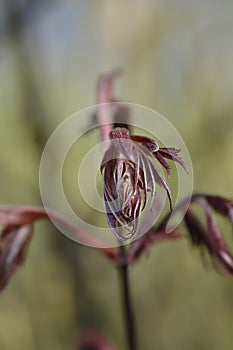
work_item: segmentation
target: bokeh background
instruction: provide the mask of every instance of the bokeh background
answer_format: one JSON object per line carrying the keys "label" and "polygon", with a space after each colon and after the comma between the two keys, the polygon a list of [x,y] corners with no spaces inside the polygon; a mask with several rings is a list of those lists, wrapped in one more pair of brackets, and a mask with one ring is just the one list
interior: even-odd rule
{"label": "bokeh background", "polygon": [[[0,205],[41,204],[38,182],[39,163],[43,148],[49,136],[56,127],[71,114],[95,103],[97,78],[102,73],[121,66],[125,73],[116,83],[117,96],[126,101],[142,104],[158,111],[169,119],[179,131],[184,139],[192,157],[195,178],[194,189],[233,197],[233,164],[232,160],[233,130],[233,0],[193,0],[119,1],[5,0],[1,0],[0,7]],[[125,331],[122,317],[117,272],[97,250],[81,246],[64,237],[50,223],[37,223],[25,267],[18,271],[7,288],[0,296],[0,350],[27,350],[74,349],[77,336],[86,329],[96,329],[104,332],[116,345],[116,349],[125,350]],[[230,350],[233,346],[233,280],[210,269],[204,269],[198,256],[186,240],[162,243],[153,248],[149,258],[143,257],[131,270],[132,291],[139,337],[140,350],[188,350]],[[231,238],[232,229],[222,223],[225,233]]]}

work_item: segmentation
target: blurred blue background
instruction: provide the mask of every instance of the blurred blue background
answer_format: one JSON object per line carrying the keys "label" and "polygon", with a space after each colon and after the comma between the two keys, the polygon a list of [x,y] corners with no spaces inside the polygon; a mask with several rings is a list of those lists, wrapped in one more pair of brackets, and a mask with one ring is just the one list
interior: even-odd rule
{"label": "blurred blue background", "polygon": [[[124,72],[116,87],[117,96],[126,101],[141,104],[156,110],[168,118],[182,135],[191,154],[194,170],[194,189],[232,197],[233,165],[232,161],[233,125],[233,2],[229,0],[196,0],[116,1],[6,0],[0,1],[0,170],[1,174],[0,195],[0,205],[41,204],[38,182],[39,163],[43,148],[49,136],[58,125],[70,115],[81,109],[94,104],[96,99],[96,82],[100,74],[121,66]],[[91,328],[101,330],[112,339],[118,349],[125,350],[124,328],[119,297],[117,272],[98,251],[75,244],[56,231],[50,223],[38,223],[35,229],[35,233],[24,268],[17,272],[8,287],[0,297],[0,350],[75,349],[75,339],[81,331]],[[187,240],[164,243],[153,248],[149,260],[143,257],[131,270],[132,291],[139,335],[140,349],[147,350],[188,350],[230,350],[233,346],[233,284],[232,280],[213,271],[204,269],[197,254],[193,251]],[[224,231],[230,236],[231,228],[223,226]]]}

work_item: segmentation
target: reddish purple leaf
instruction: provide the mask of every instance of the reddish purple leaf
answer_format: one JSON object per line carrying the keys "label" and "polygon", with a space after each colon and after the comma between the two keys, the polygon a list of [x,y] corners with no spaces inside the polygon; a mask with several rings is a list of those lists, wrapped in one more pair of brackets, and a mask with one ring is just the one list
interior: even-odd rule
{"label": "reddish purple leaf", "polygon": [[207,227],[208,231],[212,236],[213,248],[215,251],[215,253],[218,258],[220,262],[226,270],[232,274],[233,274],[233,256],[228,247],[218,227],[210,207],[207,203],[204,203],[204,207],[207,221]]}
{"label": "reddish purple leaf", "polygon": [[26,252],[32,236],[32,225],[25,225],[20,227],[6,227],[0,234],[0,291],[6,286],[15,270],[24,262]]}
{"label": "reddish purple leaf", "polygon": [[213,214],[210,207],[207,203],[203,203],[204,208],[207,222],[205,227],[202,223],[193,212],[189,208],[185,216],[185,222],[187,227],[190,234],[191,239],[194,245],[202,249],[206,248],[210,255],[212,259],[216,261],[227,271],[231,274],[233,274],[233,258],[232,254],[227,246],[214,218]]}
{"label": "reddish purple leaf", "polygon": [[[187,173],[187,169],[185,164],[181,158],[180,158],[178,154],[179,154],[180,150],[179,150],[175,148],[160,148],[158,152],[163,157],[174,161],[180,164],[184,169]],[[154,152],[154,156],[156,156],[155,154]]]}
{"label": "reddish purple leaf", "polygon": [[209,245],[208,244],[208,236],[205,228],[201,221],[198,218],[191,209],[188,209],[184,218],[185,223],[190,235],[191,240],[194,245],[198,247],[206,247],[208,250]]}
{"label": "reddish purple leaf", "polygon": [[174,161],[180,164],[184,169],[187,173],[187,169],[185,164],[178,154],[181,151],[175,148],[167,148],[159,147],[156,141],[150,138],[143,136],[134,135],[130,137],[132,138],[131,139],[137,142],[142,144],[160,163],[165,169],[167,173],[168,176],[170,176],[170,167],[167,162],[166,158],[170,160]]}
{"label": "reddish purple leaf", "polygon": [[221,196],[213,195],[204,195],[204,197],[211,207],[218,213],[224,216],[229,218],[229,219],[233,224],[233,201],[229,199],[225,198]]}
{"label": "reddish purple leaf", "polygon": [[64,229],[68,229],[79,241],[79,239],[86,244],[89,245],[98,247],[110,258],[117,261],[118,257],[118,254],[116,250],[112,248],[102,248],[105,244],[105,243],[72,225],[68,222],[52,211],[48,213],[45,209],[37,207],[29,206],[20,206],[18,207],[4,207],[0,208],[0,223],[3,227],[14,226],[20,226],[24,225],[31,224],[36,221],[42,219],[50,219],[50,217],[60,224],[61,227],[64,227]]}
{"label": "reddish purple leaf", "polygon": [[[160,149],[157,143],[153,140],[144,136],[131,136],[126,128],[114,128],[110,133],[111,145],[105,153],[100,167],[104,178],[104,199],[107,218],[110,227],[119,240],[126,240],[132,238],[139,230],[139,217],[149,201],[149,207],[150,209],[156,194],[155,188],[157,184],[167,192],[171,211],[172,209],[172,203],[170,190],[166,181],[156,168],[152,160],[154,153],[158,153]],[[159,161],[169,173],[169,167],[162,155],[158,155]],[[184,167],[183,163],[177,155],[176,149],[169,149],[179,161]]]}
{"label": "reddish purple leaf", "polygon": [[27,206],[22,206],[20,207],[12,207],[0,208],[0,223],[3,227],[2,232],[0,232],[0,291],[4,288],[8,282],[11,276],[19,265],[24,261],[24,254],[31,237],[32,225],[36,220],[43,219],[48,219],[50,217],[57,221],[65,230],[69,230],[76,238],[88,245],[99,247],[101,252],[117,265],[120,263],[120,257],[118,251],[114,248],[109,247],[103,248],[105,244],[101,241],[85,232],[80,230],[63,219],[53,212],[48,213],[42,208]]}
{"label": "reddish purple leaf", "polygon": [[149,152],[154,153],[152,152],[157,152],[159,150],[159,146],[157,142],[155,140],[145,136],[139,135],[131,135],[131,139],[141,144],[146,148],[147,148]]}
{"label": "reddish purple leaf", "polygon": [[160,153],[159,150],[158,152],[154,152],[153,154],[154,156],[165,169],[167,173],[167,176],[170,177],[170,170],[171,168],[165,159]]}
{"label": "reddish purple leaf", "polygon": [[4,226],[20,226],[30,224],[37,220],[44,218],[47,218],[48,216],[47,212],[42,208],[35,207],[31,206],[21,206],[17,207],[11,206],[13,207],[0,207],[0,224]]}

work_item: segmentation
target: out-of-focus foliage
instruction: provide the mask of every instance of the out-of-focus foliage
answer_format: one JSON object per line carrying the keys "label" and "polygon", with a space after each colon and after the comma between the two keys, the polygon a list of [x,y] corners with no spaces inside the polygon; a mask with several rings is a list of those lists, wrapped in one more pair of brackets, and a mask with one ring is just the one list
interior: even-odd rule
{"label": "out-of-focus foliage", "polygon": [[[117,95],[125,100],[145,105],[155,109],[167,117],[181,133],[192,156],[195,178],[195,189],[231,197],[233,172],[232,154],[233,138],[233,43],[233,2],[228,0],[186,1],[182,0],[128,1],[32,1],[5,0],[0,3],[0,166],[1,175],[0,196],[1,204],[40,204],[38,184],[38,170],[41,153],[46,140],[56,126],[68,116],[80,109],[95,103],[96,82],[100,73],[121,66],[125,75],[119,82]],[[41,222],[37,226],[25,266],[15,276],[0,298],[0,350],[74,349],[78,334],[85,329],[97,329],[108,335],[120,350],[125,348],[124,335],[116,272],[106,259],[92,249],[81,247],[65,238],[50,225]],[[144,259],[132,268],[132,288],[141,348],[150,350],[159,349],[227,350],[233,347],[232,325],[233,321],[233,282],[211,271],[206,272],[186,242],[179,240],[165,243],[154,248],[148,260]],[[82,215],[88,216],[88,212],[80,208]],[[231,235],[231,230],[226,226],[224,231]],[[82,140],[82,153],[87,145]]]}

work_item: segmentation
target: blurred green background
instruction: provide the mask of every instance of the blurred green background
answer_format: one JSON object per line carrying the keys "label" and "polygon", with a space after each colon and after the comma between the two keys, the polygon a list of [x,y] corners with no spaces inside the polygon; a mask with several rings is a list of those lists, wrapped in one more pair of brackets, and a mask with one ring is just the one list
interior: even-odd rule
{"label": "blurred green background", "polygon": [[[191,154],[194,169],[195,189],[232,197],[233,166],[232,162],[233,124],[233,0],[203,0],[109,1],[53,0],[49,1],[23,0],[0,0],[0,170],[1,174],[0,193],[0,205],[41,204],[38,183],[38,169],[43,148],[50,134],[67,117],[77,111],[95,103],[96,83],[99,74],[121,66],[124,71],[123,77],[117,81],[117,96],[126,101],[142,104],[158,111],[169,119],[182,135]],[[124,328],[119,297],[117,272],[97,250],[81,246],[67,239],[54,228],[52,224],[42,222],[36,225],[34,236],[25,266],[16,273],[10,284],[0,296],[0,350],[27,350],[74,349],[77,335],[85,329],[96,329],[104,332],[116,345],[116,349],[125,350]],[[132,291],[139,337],[140,350],[198,350],[228,350],[233,348],[233,281],[228,277],[203,268],[198,255],[191,248],[187,240],[163,243],[153,248],[148,259],[144,257],[131,269]],[[224,226],[224,230],[230,236],[231,228]]]}

